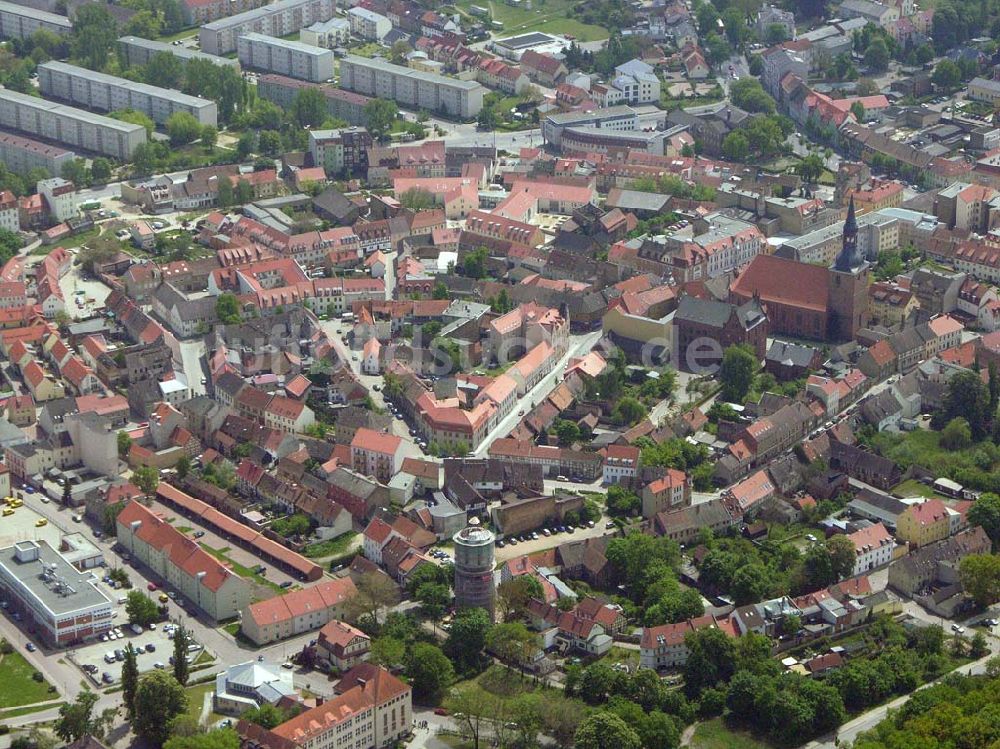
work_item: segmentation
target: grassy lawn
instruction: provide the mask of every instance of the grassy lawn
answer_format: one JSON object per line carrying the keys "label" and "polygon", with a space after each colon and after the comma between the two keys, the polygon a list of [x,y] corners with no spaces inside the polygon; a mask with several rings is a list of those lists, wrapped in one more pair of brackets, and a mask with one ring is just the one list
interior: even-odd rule
{"label": "grassy lawn", "polygon": [[67,703],[63,702],[57,702],[52,704],[30,706],[0,711],[0,720],[7,719],[51,709],[57,709]]}
{"label": "grassy lawn", "polygon": [[31,678],[36,669],[26,661],[20,653],[15,652],[7,655],[0,656],[0,705],[7,707],[18,707],[57,698],[58,694],[49,692],[49,684],[44,681],[38,682]]}
{"label": "grassy lawn", "polygon": [[199,33],[197,28],[192,29],[186,29],[169,36],[160,36],[159,41],[168,43],[177,40],[194,37]]}
{"label": "grassy lawn", "polygon": [[187,714],[197,721],[200,718],[202,711],[204,696],[213,692],[215,687],[214,681],[210,681],[206,683],[187,688],[185,691],[189,700]]}
{"label": "grassy lawn", "polygon": [[384,48],[380,45],[374,42],[371,42],[349,50],[351,53],[362,57],[372,58],[385,52]]}
{"label": "grassy lawn", "polygon": [[183,533],[188,534],[193,530],[192,527],[186,526],[176,526],[176,530]]}
{"label": "grassy lawn", "polygon": [[284,592],[279,586],[248,568],[231,559],[227,554],[231,550],[229,546],[218,549],[211,547],[204,543],[201,543],[202,548],[211,555],[229,565],[233,572],[242,577],[252,580],[257,583],[271,588],[279,593]]}
{"label": "grassy lawn", "polygon": [[309,558],[322,558],[342,554],[350,549],[358,533],[351,531],[336,538],[308,545],[304,551],[304,555]]}
{"label": "grassy lawn", "polygon": [[903,497],[921,496],[926,497],[935,497],[936,495],[932,488],[914,479],[910,479],[903,482],[894,487],[892,491],[897,494]]}
{"label": "grassy lawn", "polygon": [[240,622],[231,622],[223,627],[222,629],[235,638],[240,629]]}
{"label": "grassy lawn", "polygon": [[540,0],[533,4],[533,9],[517,8],[505,4],[502,0],[486,3],[469,0],[460,0],[453,5],[460,11],[472,17],[469,7],[474,4],[488,6],[491,12],[492,20],[501,22],[504,26],[502,30],[495,30],[495,34],[505,37],[533,31],[545,32],[553,34],[570,34],[580,41],[594,41],[609,38],[608,30],[602,27],[585,24],[570,16],[574,3],[570,0]]}
{"label": "grassy lawn", "polygon": [[696,729],[689,745],[693,749],[770,749],[770,745],[757,740],[748,734],[728,729],[719,717],[710,721],[700,724]]}

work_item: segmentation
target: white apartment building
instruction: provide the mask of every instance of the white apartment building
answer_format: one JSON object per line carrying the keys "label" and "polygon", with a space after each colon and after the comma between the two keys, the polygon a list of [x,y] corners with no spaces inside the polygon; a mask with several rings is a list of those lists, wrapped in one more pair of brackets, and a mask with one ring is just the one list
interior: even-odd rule
{"label": "white apartment building", "polygon": [[19,231],[20,226],[18,202],[14,194],[7,190],[0,191],[0,228],[13,232]]}
{"label": "white apartment building", "polygon": [[400,105],[466,119],[475,118],[481,110],[486,89],[477,82],[459,80],[391,64],[380,58],[371,59],[354,56],[348,56],[340,61],[341,88],[362,94],[395,101]]}
{"label": "white apartment building", "polygon": [[320,22],[300,31],[300,41],[306,44],[331,49],[345,45],[350,41],[351,25],[349,19],[336,17],[324,22]]}
{"label": "white apartment building", "polygon": [[173,113],[186,112],[194,116],[201,125],[217,126],[217,105],[214,101],[184,94],[178,91],[135,82],[57,61],[50,61],[38,66],[39,86],[44,95],[93,109],[108,112],[131,109],[144,113],[158,124],[164,124]]}
{"label": "white apartment building", "polygon": [[360,38],[381,43],[384,38],[392,29],[392,23],[387,17],[365,8],[353,7],[348,10],[347,16],[352,34]]}
{"label": "white apartment building", "polygon": [[660,80],[656,75],[652,66],[637,59],[633,59],[616,67],[614,75],[609,83],[610,87],[621,94],[615,101],[608,101],[603,105],[610,106],[617,104],[641,104],[658,103],[660,99]]}
{"label": "white apartment building", "polygon": [[58,222],[63,222],[77,215],[77,199],[74,184],[60,177],[56,177],[39,181],[36,186],[37,192],[45,199],[50,215]]}
{"label": "white apartment building", "polygon": [[143,126],[124,122],[6,89],[0,89],[0,127],[48,139],[83,150],[105,155],[127,162],[137,147],[147,141],[146,131]]}
{"label": "white apartment building", "polygon": [[37,31],[42,29],[60,35],[70,34],[73,25],[67,16],[43,11],[14,2],[0,1],[0,38],[7,39],[25,39],[30,37]]}
{"label": "white apartment building", "polygon": [[244,34],[256,33],[277,37],[288,36],[319,22],[328,21],[336,15],[336,0],[278,0],[278,2],[214,21],[202,26],[199,32],[200,47],[203,52],[214,55],[223,55],[237,50],[237,39]]}
{"label": "white apartment building", "polygon": [[24,174],[33,169],[40,168],[45,169],[50,175],[58,175],[62,173],[63,166],[77,157],[73,151],[56,146],[44,143],[10,133],[0,132],[0,161],[6,164],[8,169],[18,174]]}
{"label": "white apartment building", "polygon": [[882,523],[878,523],[849,535],[848,538],[854,543],[856,554],[856,560],[852,575],[857,576],[889,564],[892,560],[895,544],[894,539]]}
{"label": "white apartment building", "polygon": [[238,58],[241,64],[247,68],[285,75],[292,78],[318,83],[332,79],[334,75],[334,54],[332,50],[295,41],[289,41],[254,33],[241,35],[238,40]]}

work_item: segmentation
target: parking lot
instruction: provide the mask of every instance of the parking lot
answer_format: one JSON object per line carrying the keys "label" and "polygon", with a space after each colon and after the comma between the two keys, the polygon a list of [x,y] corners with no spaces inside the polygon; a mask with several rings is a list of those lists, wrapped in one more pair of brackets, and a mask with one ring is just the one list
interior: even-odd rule
{"label": "parking lot", "polygon": [[[41,527],[37,523],[44,518],[26,505],[14,510],[13,514],[2,517],[0,524],[0,546],[9,546],[18,541],[28,540],[45,541],[54,549],[59,549],[61,533],[59,527],[52,522],[47,521]],[[70,523],[70,518],[67,513],[65,520]],[[65,532],[72,532],[72,528],[68,528]]]}
{"label": "parking lot", "polygon": [[[69,654],[70,660],[79,667],[94,684],[102,685],[119,683],[121,678],[122,662],[114,657],[115,651],[123,651],[129,643],[136,650],[138,670],[141,674],[158,668],[169,668],[173,650],[173,642],[165,628],[166,624],[155,624],[156,630],[145,630],[140,634],[135,634],[125,622],[123,614],[116,617],[116,631],[121,633],[122,637],[92,643],[75,649]],[[197,646],[190,651],[189,660],[193,661],[201,653],[201,647]],[[110,656],[111,662],[107,661],[106,656]]]}

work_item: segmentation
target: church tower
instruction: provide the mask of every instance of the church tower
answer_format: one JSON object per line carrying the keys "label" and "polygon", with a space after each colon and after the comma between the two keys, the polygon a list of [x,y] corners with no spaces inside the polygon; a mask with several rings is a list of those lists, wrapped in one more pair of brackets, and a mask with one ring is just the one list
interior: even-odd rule
{"label": "church tower", "polygon": [[868,263],[859,255],[857,246],[858,232],[854,203],[852,195],[843,231],[842,248],[836,259],[829,276],[829,317],[827,329],[830,337],[841,341],[852,340],[865,323],[868,316]]}

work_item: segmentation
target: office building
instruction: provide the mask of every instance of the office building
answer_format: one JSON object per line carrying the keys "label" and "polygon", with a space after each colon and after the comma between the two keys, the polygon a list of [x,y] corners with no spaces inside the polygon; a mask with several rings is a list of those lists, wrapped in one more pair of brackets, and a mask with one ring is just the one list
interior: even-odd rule
{"label": "office building", "polygon": [[353,173],[367,166],[367,151],[373,142],[370,134],[366,129],[356,127],[336,130],[313,130],[309,132],[309,149],[313,165],[323,167],[329,176],[344,172]]}
{"label": "office building", "polygon": [[297,93],[306,88],[318,88],[326,99],[327,111],[330,117],[343,120],[352,125],[367,126],[365,108],[372,98],[338,88],[330,84],[316,84],[274,74],[265,74],[258,77],[258,96],[272,102],[285,109],[290,109]]}
{"label": "office building", "polygon": [[627,106],[615,106],[596,110],[589,112],[571,112],[551,114],[542,121],[542,134],[544,142],[560,148],[563,133],[569,129],[579,130],[585,132],[594,129],[613,131],[634,131],[639,129],[639,122],[636,111]]}
{"label": "office building", "polygon": [[332,49],[345,45],[349,42],[351,29],[350,22],[344,18],[336,17],[324,22],[317,23],[300,31],[300,41],[306,44]]}
{"label": "office building", "polygon": [[43,143],[7,132],[0,132],[0,159],[11,171],[22,175],[34,169],[44,169],[51,175],[60,175],[65,164],[75,159],[76,155],[73,151],[57,146]]}
{"label": "office building", "polygon": [[25,627],[30,628],[49,645],[62,646],[95,638],[112,628],[113,604],[98,587],[96,578],[92,573],[79,571],[64,557],[49,546],[47,542],[26,540],[0,550],[0,586],[10,614],[16,613],[23,617]]}
{"label": "office building", "polygon": [[71,21],[67,16],[42,11],[13,2],[0,1],[0,38],[7,39],[23,39],[31,37],[36,31],[43,29],[59,35],[65,35],[70,33],[72,29]]}
{"label": "office building", "polygon": [[340,61],[340,75],[342,88],[369,96],[392,100],[401,105],[458,118],[469,119],[476,117],[481,110],[486,89],[476,82],[459,80],[391,64],[380,58],[371,59],[354,56],[348,56]]}
{"label": "office building", "polygon": [[145,66],[156,53],[166,52],[178,58],[184,63],[190,60],[201,60],[210,62],[216,65],[232,67],[239,70],[239,60],[204,53],[184,46],[176,46],[172,44],[150,40],[134,36],[124,36],[118,39],[118,43],[128,66]]}
{"label": "office building", "polygon": [[217,104],[213,101],[184,94],[178,91],[135,82],[57,61],[50,61],[38,66],[39,85],[43,95],[105,112],[110,112],[131,109],[144,113],[158,124],[164,124],[175,112],[186,112],[194,116],[201,125],[217,126]]}
{"label": "office building", "polygon": [[494,581],[495,553],[495,535],[489,529],[482,527],[478,518],[473,517],[467,526],[453,536],[455,558],[454,575],[455,607],[476,607],[488,609],[492,621],[494,607],[495,592]]}
{"label": "office building", "polygon": [[316,23],[327,21],[334,17],[336,9],[336,0],[278,0],[278,2],[205,24],[199,31],[199,40],[202,51],[209,54],[222,55],[237,51],[237,39],[244,34],[255,33],[277,37],[283,37],[293,34]]}
{"label": "office building", "polygon": [[69,145],[79,149],[112,157],[127,162],[137,147],[147,141],[145,127],[124,122],[5,89],[0,89],[0,128],[10,129]]}
{"label": "office building", "polygon": [[389,18],[366,8],[358,6],[349,9],[347,15],[351,32],[357,37],[370,41],[381,42],[392,29],[392,24]]}
{"label": "office building", "polygon": [[238,40],[238,59],[244,67],[271,73],[286,75],[293,78],[318,83],[334,78],[334,54],[331,50],[294,41],[289,41],[254,33],[241,35]]}

